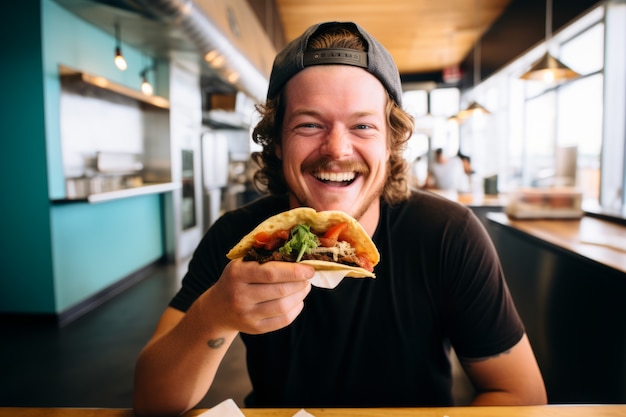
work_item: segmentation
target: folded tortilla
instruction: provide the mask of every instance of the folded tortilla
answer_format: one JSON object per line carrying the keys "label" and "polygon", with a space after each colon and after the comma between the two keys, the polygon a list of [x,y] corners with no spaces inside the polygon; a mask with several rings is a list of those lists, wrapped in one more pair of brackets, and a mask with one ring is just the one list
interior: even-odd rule
{"label": "folded tortilla", "polygon": [[[242,258],[253,246],[257,234],[261,232],[272,234],[279,230],[289,230],[299,224],[307,224],[314,233],[321,235],[336,224],[345,222],[348,226],[346,230],[342,232],[357,253],[366,256],[374,266],[380,261],[380,255],[372,240],[359,222],[349,215],[341,211],[324,211],[318,212],[311,208],[301,207],[277,214],[265,220],[249,233],[236,245],[228,252],[227,257],[231,259]],[[305,260],[301,262],[311,265],[318,270],[337,270],[348,271],[347,277],[376,277],[373,273],[363,268],[333,262],[314,260]]]}

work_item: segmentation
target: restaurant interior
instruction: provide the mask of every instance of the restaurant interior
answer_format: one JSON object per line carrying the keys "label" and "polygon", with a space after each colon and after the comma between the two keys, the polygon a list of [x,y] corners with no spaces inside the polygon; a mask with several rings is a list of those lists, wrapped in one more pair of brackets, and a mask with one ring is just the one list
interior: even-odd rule
{"label": "restaurant interior", "polygon": [[[473,209],[492,239],[545,380],[550,405],[626,404],[626,55],[626,3],[622,0],[441,0],[363,1],[257,0],[30,0],[5,4],[5,59],[1,74],[3,120],[0,159],[2,192],[0,307],[0,407],[28,407],[131,408],[134,363],[180,283],[196,245],[217,217],[259,196],[250,181],[250,154],[258,149],[249,136],[256,119],[255,105],[264,101],[273,55],[311,23],[324,20],[352,20],[362,23],[390,50],[400,69],[405,109],[415,117],[416,126],[405,153],[415,187],[427,189]],[[238,338],[226,355],[213,385],[197,408],[210,408],[231,397],[240,408],[250,389],[243,344]],[[443,189],[428,184],[435,148],[450,158],[471,157],[471,168],[459,186]],[[469,405],[473,387],[455,362],[453,395],[458,406]]]}

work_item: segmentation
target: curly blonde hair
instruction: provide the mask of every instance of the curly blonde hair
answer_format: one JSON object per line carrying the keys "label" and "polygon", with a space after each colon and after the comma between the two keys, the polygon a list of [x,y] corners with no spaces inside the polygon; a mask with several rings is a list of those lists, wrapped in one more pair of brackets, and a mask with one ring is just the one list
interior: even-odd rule
{"label": "curly blonde hair", "polygon": [[[276,98],[270,99],[263,105],[257,105],[257,111],[261,114],[261,119],[254,129],[252,135],[253,141],[262,146],[262,151],[252,153],[252,159],[260,167],[254,175],[254,183],[258,190],[272,194],[283,194],[289,192],[283,173],[282,162],[276,155],[276,150],[281,144],[281,128],[283,123],[285,108],[283,91]],[[412,135],[414,123],[412,117],[400,108],[389,95],[386,103],[387,123],[389,130],[388,145],[390,152],[390,157],[388,161],[388,173],[381,197],[387,204],[395,204],[408,198],[410,191],[408,168],[408,164],[403,155],[407,142]],[[347,48],[365,51],[366,47],[359,35],[345,28],[340,27],[317,35],[310,40],[307,49],[334,48]]]}

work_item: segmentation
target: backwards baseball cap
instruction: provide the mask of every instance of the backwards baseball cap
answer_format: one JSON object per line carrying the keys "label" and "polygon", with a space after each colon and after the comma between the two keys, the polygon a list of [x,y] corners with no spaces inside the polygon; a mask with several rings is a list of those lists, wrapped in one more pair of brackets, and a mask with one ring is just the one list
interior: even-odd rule
{"label": "backwards baseball cap", "polygon": [[[391,55],[382,45],[358,24],[350,22],[327,22],[310,26],[302,35],[292,41],[276,56],[270,77],[267,98],[272,99],[276,97],[289,79],[305,68],[315,65],[350,65],[363,68],[376,77],[383,85],[398,105],[402,106],[402,90],[399,72]],[[360,36],[366,45],[366,51],[343,48],[314,49],[307,51],[308,40],[319,32],[332,27],[343,27]]]}

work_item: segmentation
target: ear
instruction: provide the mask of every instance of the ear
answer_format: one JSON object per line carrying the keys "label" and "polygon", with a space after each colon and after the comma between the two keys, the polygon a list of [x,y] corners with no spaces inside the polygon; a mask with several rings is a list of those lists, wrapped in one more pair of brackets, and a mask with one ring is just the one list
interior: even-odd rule
{"label": "ear", "polygon": [[282,160],[282,147],[278,145],[274,147],[275,156],[280,160]]}

